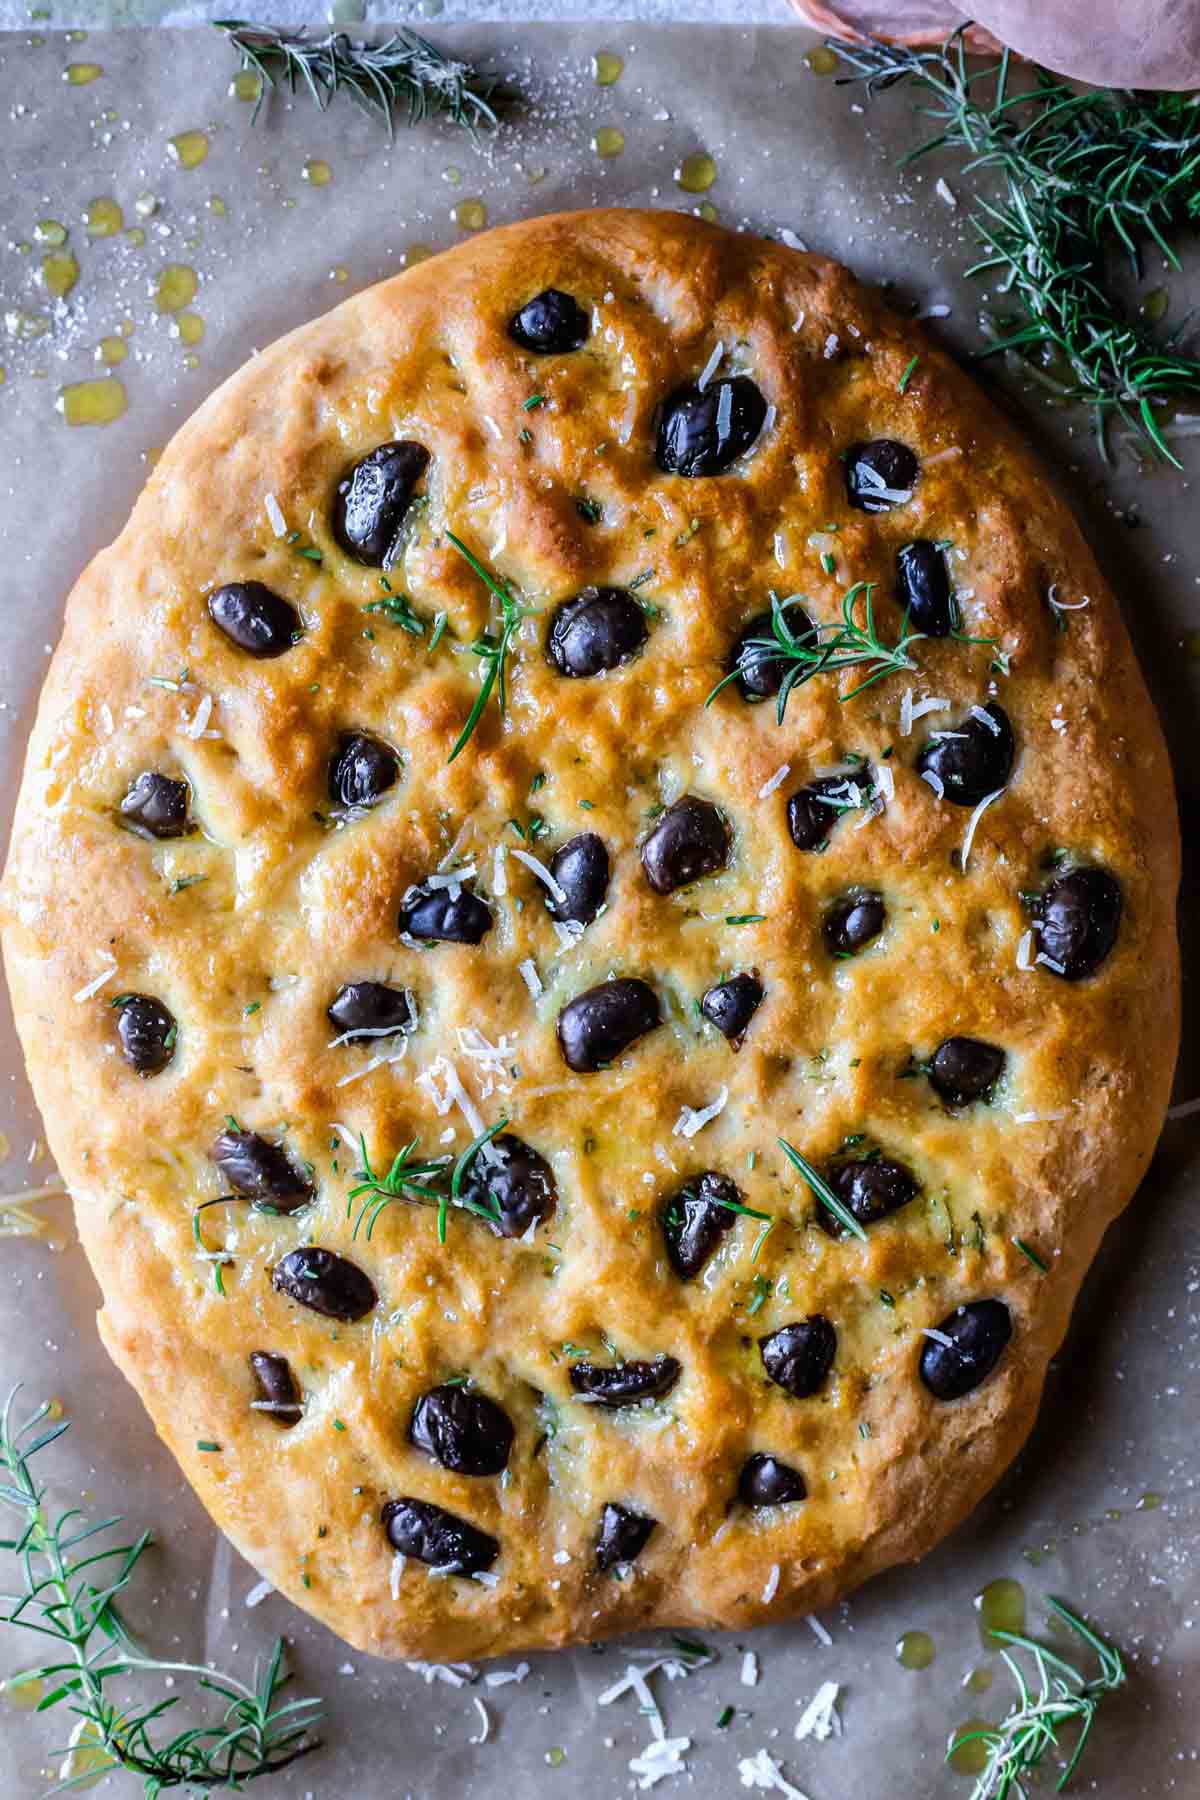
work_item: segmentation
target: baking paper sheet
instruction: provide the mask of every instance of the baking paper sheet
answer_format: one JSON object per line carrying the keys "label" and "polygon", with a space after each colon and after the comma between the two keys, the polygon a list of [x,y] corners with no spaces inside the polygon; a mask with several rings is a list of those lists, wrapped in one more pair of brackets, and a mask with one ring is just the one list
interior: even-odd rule
{"label": "baking paper sheet", "polygon": [[[121,528],[153,453],[217,382],[275,336],[400,266],[407,250],[456,242],[455,204],[482,197],[492,223],[572,204],[694,205],[672,179],[682,156],[707,148],[719,166],[709,199],[726,224],[792,232],[923,306],[951,307],[934,329],[965,351],[976,347],[980,284],[965,282],[967,183],[948,167],[949,198],[936,190],[937,167],[900,177],[894,160],[919,129],[902,94],[870,108],[805,69],[803,31],[590,26],[467,30],[442,36],[517,75],[529,98],[518,121],[479,145],[443,126],[399,133],[394,146],[347,101],[321,117],[309,103],[274,104],[258,123],[227,91],[234,66],[228,47],[203,31],[0,38],[0,311],[7,328],[0,412],[0,816],[9,819],[23,745],[66,593],[85,561]],[[970,1784],[941,1768],[947,1735],[971,1713],[997,1718],[1008,1702],[1007,1676],[981,1646],[972,1597],[994,1577],[1018,1578],[1034,1619],[1044,1590],[1084,1606],[1133,1658],[1129,1690],[1104,1706],[1079,1791],[1109,1800],[1200,1795],[1200,1594],[1197,1491],[1200,1114],[1168,1124],[1152,1174],[1093,1269],[1031,1445],[989,1502],[925,1565],[886,1576],[818,1622],[829,1644],[807,1623],[710,1641],[721,1660],[687,1680],[654,1679],[670,1734],[691,1737],[687,1775],[664,1780],[658,1794],[738,1795],[738,1762],[765,1747],[809,1800],[967,1796]],[[257,1792],[335,1800],[478,1800],[498,1793],[608,1800],[630,1789],[629,1763],[650,1737],[634,1697],[595,1706],[629,1660],[623,1646],[535,1659],[521,1684],[451,1686],[353,1654],[274,1595],[248,1609],[258,1576],[217,1538],[95,1338],[96,1287],[74,1243],[66,1201],[45,1204],[50,1239],[0,1242],[0,1387],[21,1379],[30,1401],[59,1397],[74,1425],[43,1463],[60,1500],[153,1526],[158,1544],[129,1598],[128,1615],[156,1652],[246,1666],[278,1630],[291,1639],[299,1689],[328,1697],[326,1748]],[[1187,821],[1194,816],[1200,591],[1195,445],[1180,444],[1189,473],[1101,468],[1078,416],[1053,412],[1014,382],[1034,436],[1050,447],[1130,617],[1174,750]],[[0,1026],[0,1125],[10,1146],[0,1188],[11,1193],[47,1178],[49,1163],[29,1153],[42,1136],[6,1016]],[[54,407],[61,386],[100,373],[95,346],[130,320],[126,415],[106,428],[70,429]],[[35,1796],[71,1722],[59,1713],[36,1719],[0,1705],[0,1795]],[[205,339],[189,349],[155,311],[151,294],[166,263],[195,267]],[[50,306],[38,283],[34,225],[47,217],[68,224],[81,278],[64,305]],[[842,1738],[796,1743],[800,1708],[826,1679],[841,1684]],[[96,196],[115,197],[146,243],[88,238],[82,214]],[[910,1628],[932,1633],[937,1658],[922,1674],[898,1666],[893,1646]],[[171,161],[168,139],[196,128],[209,136],[208,159],[192,170]],[[615,88],[596,88],[588,64],[597,49],[618,50],[627,66]],[[31,1644],[0,1628],[0,1676],[32,1660]],[[1200,277],[1166,279],[1176,321],[1200,295]],[[1195,1031],[1190,1032],[1176,1097],[1200,1093]],[[625,153],[603,162],[590,145],[604,124],[625,132]],[[63,83],[66,64],[96,62],[104,73],[86,87]],[[997,1671],[989,1693],[966,1693],[963,1677],[985,1664]],[[758,1656],[759,1684],[741,1684],[743,1646]],[[328,161],[329,185],[306,183],[303,166]],[[136,1782],[111,1775],[98,1791],[132,1796]],[[491,1718],[490,1742],[476,1746],[479,1697]],[[44,336],[24,337],[26,315],[49,319]],[[715,1727],[726,1704],[740,1709],[727,1731]]]}

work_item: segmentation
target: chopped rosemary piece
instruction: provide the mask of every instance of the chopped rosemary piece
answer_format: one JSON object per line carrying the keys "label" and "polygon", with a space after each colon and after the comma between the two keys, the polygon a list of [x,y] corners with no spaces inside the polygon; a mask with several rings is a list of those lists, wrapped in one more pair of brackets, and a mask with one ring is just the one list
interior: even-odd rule
{"label": "chopped rosemary piece", "polygon": [[817,1198],[848,1232],[865,1242],[866,1234],[861,1224],[839,1199],[813,1166],[788,1142],[779,1137],[778,1142],[788,1160],[801,1175]]}
{"label": "chopped rosemary piece", "polygon": [[[1150,242],[1173,270],[1181,267],[1168,239],[1195,225],[1200,208],[1200,120],[1187,94],[1078,89],[1039,68],[1031,86],[1010,91],[1011,55],[981,68],[970,68],[964,51],[963,26],[938,49],[924,51],[872,41],[857,46],[831,39],[828,44],[871,95],[909,79],[919,84],[938,133],[904,158],[907,163],[933,150],[965,152],[967,170],[995,169],[1005,184],[999,204],[981,200],[971,222],[987,254],[969,273],[985,276],[1019,304],[1024,321],[998,333],[982,355],[1014,351],[1029,359],[1026,371],[1062,399],[1090,407],[1101,451],[1106,453],[1105,423],[1114,412],[1160,456],[1180,467],[1167,444],[1154,408],[1200,390],[1200,364],[1125,314],[1108,282],[1108,251],[1121,251],[1140,274],[1139,240]],[[1039,352],[1052,354],[1060,368],[1046,369],[1032,357]]]}
{"label": "chopped rosemary piece", "polygon": [[[1047,1752],[1060,1749],[1059,1732],[1064,1727],[1078,1727],[1076,1742],[1054,1791],[1061,1792],[1073,1776],[1087,1743],[1101,1699],[1121,1687],[1127,1677],[1121,1655],[1062,1602],[1047,1595],[1047,1607],[1099,1658],[1099,1673],[1088,1680],[1072,1662],[1026,1636],[1003,1631],[991,1631],[991,1637],[1006,1647],[1001,1653],[1017,1685],[1019,1700],[1000,1723],[958,1735],[949,1747],[948,1758],[963,1744],[980,1743],[986,1748],[987,1762],[972,1791],[971,1800],[1027,1800],[1026,1776],[1038,1768]],[[1032,1690],[1012,1650],[1023,1650],[1033,1657],[1039,1688]]]}
{"label": "chopped rosemary piece", "polygon": [[379,1215],[396,1200],[412,1200],[419,1204],[441,1206],[442,1194],[437,1183],[444,1177],[447,1158],[440,1157],[424,1161],[412,1160],[418,1140],[414,1138],[399,1151],[386,1174],[381,1175],[372,1169],[364,1138],[360,1133],[359,1140],[362,1167],[351,1173],[356,1185],[349,1190],[347,1205],[347,1217],[360,1196],[366,1196],[356,1218],[352,1236],[356,1239],[361,1228],[366,1224],[366,1236],[369,1241]]}
{"label": "chopped rosemary piece", "polygon": [[447,760],[453,762],[470,739],[485,709],[494,687],[498,687],[498,702],[501,715],[505,714],[507,701],[505,660],[518,625],[536,609],[521,606],[505,583],[497,580],[454,533],[447,531],[446,537],[502,606],[501,629],[498,638],[487,630],[470,646],[471,652],[485,661],[486,667],[478,695],[464,727]]}
{"label": "chopped rosemary piece", "polygon": [[380,578],[387,591],[384,597],[366,604],[364,610],[369,614],[379,613],[384,615],[391,624],[412,635],[423,635],[424,623],[415,612],[407,596],[395,593],[387,583],[385,576]]}
{"label": "chopped rosemary piece", "polygon": [[395,30],[382,44],[355,43],[343,32],[332,32],[311,40],[304,30],[288,31],[238,20],[213,21],[240,54],[242,69],[258,75],[262,87],[252,116],[255,120],[266,96],[281,80],[293,95],[301,82],[322,112],[339,91],[346,91],[368,112],[380,116],[392,138],[397,110],[405,106],[410,126],[438,114],[472,131],[498,123],[495,108],[504,98],[498,78],[451,59],[407,27]]}
{"label": "chopped rosemary piece", "polygon": [[[894,672],[913,671],[917,666],[909,654],[910,647],[928,634],[910,631],[906,612],[896,644],[886,645],[877,633],[872,596],[878,583],[856,582],[844,594],[841,623],[825,623],[797,637],[786,623],[786,604],[771,594],[772,636],[747,640],[743,653],[754,656],[760,665],[770,660],[788,665],[777,697],[776,720],[782,725],[792,690],[820,674],[858,666],[869,669],[866,678],[840,697],[844,703]],[[740,669],[734,669],[717,683],[705,700],[706,707],[729,682],[739,679]],[[863,624],[857,622],[856,605],[863,596]]]}
{"label": "chopped rosemary piece", "polygon": [[906,367],[900,379],[898,386],[898,392],[902,395],[906,394],[911,379],[920,361],[920,353],[914,355]]}
{"label": "chopped rosemary piece", "polygon": [[447,1210],[451,1202],[493,1223],[500,1219],[499,1207],[494,1201],[485,1206],[462,1195],[462,1184],[478,1153],[504,1129],[508,1122],[507,1118],[501,1118],[492,1126],[481,1132],[461,1154],[455,1163],[448,1195],[444,1196],[439,1206],[438,1225],[438,1242],[445,1242]]}
{"label": "chopped rosemary piece", "polygon": [[[67,1420],[39,1430],[51,1410],[43,1403],[20,1428],[13,1424],[14,1388],[0,1415],[0,1500],[18,1513],[17,1535],[0,1542],[17,1560],[24,1592],[6,1595],[0,1620],[53,1640],[53,1662],[24,1672],[23,1680],[47,1688],[39,1712],[66,1700],[87,1733],[83,1741],[142,1780],[145,1800],[177,1787],[195,1791],[233,1789],[280,1770],[318,1746],[309,1734],[319,1722],[320,1702],[315,1697],[276,1704],[285,1680],[282,1640],[278,1639],[252,1687],[204,1666],[157,1660],[139,1649],[115,1604],[152,1540],[147,1530],[130,1543],[96,1549],[96,1538],[123,1523],[119,1516],[91,1524],[76,1508],[53,1517],[31,1469],[32,1459],[69,1429]],[[132,1675],[151,1675],[158,1684],[181,1675],[195,1677],[198,1688],[217,1694],[224,1703],[213,1723],[182,1729],[157,1744],[150,1734],[180,1701],[174,1694],[139,1708],[123,1685],[119,1705],[107,1696],[105,1683]],[[220,1449],[212,1441],[198,1440],[197,1449],[207,1454]],[[75,1787],[81,1782],[66,1775],[62,1786]]]}
{"label": "chopped rosemary piece", "polygon": [[1038,1254],[1020,1237],[1014,1236],[1012,1240],[1013,1244],[1041,1274],[1048,1274],[1048,1266]]}

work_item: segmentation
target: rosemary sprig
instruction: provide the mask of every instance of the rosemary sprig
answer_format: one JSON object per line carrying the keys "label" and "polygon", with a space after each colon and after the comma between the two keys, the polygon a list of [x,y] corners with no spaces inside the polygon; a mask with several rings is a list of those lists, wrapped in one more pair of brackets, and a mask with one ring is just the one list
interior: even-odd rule
{"label": "rosemary sprig", "polygon": [[[13,1424],[14,1388],[0,1415],[0,1500],[18,1514],[17,1536],[0,1538],[0,1548],[13,1552],[23,1579],[22,1592],[0,1596],[3,1621],[53,1641],[52,1662],[24,1673],[23,1680],[46,1687],[38,1712],[65,1701],[83,1723],[87,1743],[142,1779],[145,1800],[179,1787],[202,1792],[234,1788],[280,1770],[318,1746],[309,1735],[319,1721],[320,1703],[315,1697],[275,1704],[285,1681],[282,1640],[278,1640],[252,1686],[203,1666],[157,1660],[139,1650],[115,1605],[152,1540],[149,1531],[126,1543],[95,1549],[94,1540],[123,1523],[119,1517],[91,1523],[75,1508],[53,1517],[31,1468],[32,1459],[68,1430],[68,1420],[42,1427],[51,1409],[43,1403],[21,1427]],[[140,1708],[125,1699],[118,1708],[104,1690],[114,1677],[194,1675],[198,1687],[216,1694],[226,1703],[212,1724],[183,1729],[159,1744],[150,1735],[180,1700],[174,1696]],[[67,1776],[51,1791],[57,1793],[79,1786],[84,1778]]]}
{"label": "rosemary sprig", "polygon": [[514,634],[521,622],[535,610],[521,605],[504,582],[494,577],[454,533],[447,531],[447,538],[501,605],[501,627],[498,635],[486,630],[470,647],[471,652],[485,661],[485,671],[478,695],[464,727],[447,760],[452,764],[470,739],[485,709],[493,689],[497,688],[500,714],[505,715],[507,705],[506,660]]}
{"label": "rosemary sprig", "polygon": [[419,1142],[415,1137],[399,1151],[386,1173],[380,1175],[372,1168],[364,1137],[359,1135],[361,1166],[351,1174],[356,1185],[348,1191],[347,1216],[352,1212],[355,1202],[365,1195],[355,1221],[352,1236],[355,1240],[365,1224],[368,1241],[381,1213],[397,1200],[412,1200],[419,1204],[441,1206],[442,1190],[448,1158],[440,1157],[422,1161],[413,1159]]}
{"label": "rosemary sprig", "polygon": [[[792,632],[786,619],[786,603],[771,592],[772,636],[748,640],[744,648],[757,658],[787,665],[776,703],[777,722],[782,725],[791,691],[820,674],[865,666],[869,675],[840,697],[844,703],[894,672],[914,670],[917,666],[909,653],[911,646],[928,634],[909,630],[906,612],[897,641],[890,646],[880,637],[874,616],[873,595],[878,584],[862,581],[854,583],[844,594],[841,621],[821,624],[798,635]],[[740,671],[736,668],[718,682],[706,698],[707,707],[728,683],[737,679]],[[861,596],[863,604],[861,624],[855,612]]]}
{"label": "rosemary sprig", "polygon": [[346,92],[367,111],[380,117],[392,139],[397,112],[404,108],[410,126],[438,114],[469,130],[494,127],[498,123],[495,107],[504,98],[499,79],[451,59],[409,28],[399,27],[383,43],[352,42],[344,32],[333,32],[311,40],[305,30],[287,31],[239,20],[213,21],[240,54],[242,69],[258,75],[261,86],[253,116],[256,120],[265,96],[281,80],[293,95],[302,84],[322,112],[339,91]]}
{"label": "rosemary sprig", "polygon": [[802,1177],[818,1200],[838,1221],[845,1230],[865,1242],[866,1234],[861,1224],[846,1207],[808,1160],[788,1142],[779,1137],[778,1142],[788,1160]]}
{"label": "rosemary sprig", "polygon": [[1101,450],[1106,454],[1105,426],[1114,411],[1163,458],[1179,466],[1167,444],[1154,408],[1200,390],[1200,364],[1127,316],[1108,284],[1107,257],[1115,249],[1140,274],[1139,243],[1152,242],[1173,270],[1181,267],[1169,239],[1200,220],[1200,115],[1185,94],[1100,90],[1080,91],[1039,68],[1032,86],[1010,91],[1010,53],[992,65],[968,67],[962,27],[938,49],[923,51],[875,42],[860,46],[831,40],[829,45],[870,95],[903,81],[917,82],[927,103],[918,110],[936,122],[936,134],[902,159],[907,163],[939,148],[964,152],[966,170],[995,169],[1004,184],[1000,203],[981,202],[971,221],[987,255],[968,273],[1003,277],[1001,286],[1020,306],[1025,322],[996,336],[981,355],[1012,351],[1052,359],[1058,370],[1030,361],[1029,372],[1063,399],[1091,408]]}
{"label": "rosemary sprig", "polygon": [[1039,1686],[1032,1690],[1021,1665],[1008,1648],[1001,1653],[1018,1687],[1018,1701],[998,1726],[980,1728],[957,1737],[950,1747],[948,1758],[964,1743],[983,1742],[989,1759],[972,1792],[971,1800],[1028,1800],[1030,1790],[1024,1778],[1038,1768],[1048,1751],[1059,1749],[1059,1731],[1064,1727],[1077,1729],[1074,1747],[1054,1791],[1064,1790],[1079,1764],[1101,1700],[1124,1684],[1126,1673],[1121,1654],[1059,1600],[1047,1596],[1047,1606],[1098,1657],[1099,1673],[1088,1680],[1073,1663],[1024,1635],[994,1630],[990,1636],[1033,1657]]}
{"label": "rosemary sprig", "polygon": [[499,1222],[500,1210],[497,1202],[479,1203],[462,1193],[463,1183],[479,1152],[505,1128],[508,1122],[507,1118],[501,1118],[497,1123],[481,1132],[463,1152],[455,1162],[449,1192],[439,1209],[438,1228],[439,1243],[445,1241],[447,1212],[450,1202],[492,1222]]}

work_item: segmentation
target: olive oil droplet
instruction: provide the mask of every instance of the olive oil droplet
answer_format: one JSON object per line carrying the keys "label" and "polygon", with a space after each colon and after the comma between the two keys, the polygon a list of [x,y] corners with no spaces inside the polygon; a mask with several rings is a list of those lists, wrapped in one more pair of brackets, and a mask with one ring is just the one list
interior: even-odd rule
{"label": "olive oil droplet", "polygon": [[408,247],[403,253],[402,260],[405,267],[410,267],[429,259],[434,253],[432,247],[427,244],[419,242]]}
{"label": "olive oil droplet", "polygon": [[79,265],[72,252],[64,250],[50,252],[43,259],[41,265],[41,277],[44,285],[50,294],[59,299],[65,298],[75,286],[79,276]]}
{"label": "olive oil droplet", "polygon": [[330,278],[340,285],[346,284],[349,279],[349,271],[344,265],[337,265],[330,272]]}
{"label": "olive oil droplet", "polygon": [[209,141],[207,135],[201,131],[192,130],[178,135],[168,141],[168,151],[173,160],[182,168],[189,169],[199,166],[206,160],[209,150]]}
{"label": "olive oil droplet", "polygon": [[90,201],[85,213],[85,223],[89,236],[96,238],[107,238],[115,235],[123,229],[124,219],[121,208],[115,200],[109,197],[101,197]]}
{"label": "olive oil droplet", "polygon": [[1018,1582],[1010,1578],[1000,1578],[988,1584],[975,1596],[974,1603],[977,1612],[981,1639],[986,1650],[998,1648],[991,1634],[995,1631],[1021,1633],[1025,1630],[1026,1615],[1024,1590]]}
{"label": "olive oil droplet", "polygon": [[833,75],[838,66],[838,59],[835,53],[826,46],[819,46],[805,54],[804,60],[810,71],[821,76]]}
{"label": "olive oil droplet", "polygon": [[615,127],[605,126],[597,129],[593,135],[592,147],[596,154],[605,159],[614,158],[623,152],[625,145],[624,133]]}
{"label": "olive oil droplet", "polygon": [[707,192],[715,182],[717,175],[717,165],[711,155],[702,150],[686,156],[675,171],[674,178],[678,186],[688,193],[701,194]]}
{"label": "olive oil droplet", "polygon": [[60,391],[56,404],[67,424],[73,426],[106,425],[120,418],[126,410],[127,400],[124,388],[118,378],[107,376],[70,384]]}
{"label": "olive oil droplet", "polygon": [[186,265],[170,264],[165,267],[160,274],[154,300],[156,310],[160,313],[176,313],[187,307],[196,294],[198,283],[195,271]]}
{"label": "olive oil droplet", "polygon": [[1162,1506],[1162,1495],[1152,1491],[1148,1491],[1143,1493],[1137,1501],[1135,1510],[1155,1510]]}
{"label": "olive oil droplet", "polygon": [[66,243],[68,234],[66,226],[55,220],[44,220],[37,223],[34,230],[34,237],[39,243],[58,249]]}
{"label": "olive oil droplet", "polygon": [[25,1675],[17,1673],[0,1683],[0,1694],[9,1706],[18,1710],[34,1710],[45,1695],[45,1683],[34,1674]]}
{"label": "olive oil droplet", "polygon": [[322,187],[327,185],[333,180],[333,172],[328,162],[317,159],[306,161],[302,170],[302,177],[306,182],[315,187]]}
{"label": "olive oil droplet", "polygon": [[620,78],[624,68],[624,61],[618,54],[607,51],[598,51],[593,55],[592,62],[593,79],[598,86],[605,87],[613,86]]}
{"label": "olive oil droplet", "polygon": [[710,201],[703,201],[697,209],[699,217],[707,222],[716,222],[719,216],[717,209]]}
{"label": "olive oil droplet", "polygon": [[218,217],[226,217],[228,208],[225,201],[220,195],[211,195],[206,203],[209,211]]}
{"label": "olive oil droplet", "polygon": [[106,365],[113,366],[125,360],[128,354],[128,347],[123,337],[113,335],[104,337],[97,347],[97,358]]}
{"label": "olive oil droplet", "polygon": [[902,1634],[895,1646],[896,1659],[905,1668],[914,1671],[923,1671],[931,1665],[935,1658],[935,1646],[932,1637],[926,1632],[919,1630],[910,1630]]}
{"label": "olive oil droplet", "polygon": [[69,64],[64,71],[64,79],[68,84],[76,86],[89,85],[100,77],[104,71],[99,64],[82,62]]}
{"label": "olive oil droplet", "polygon": [[987,1767],[988,1749],[985,1740],[972,1738],[965,1742],[961,1741],[965,1735],[983,1729],[990,1729],[990,1722],[977,1717],[971,1717],[966,1720],[952,1733],[948,1742],[947,1764],[958,1774],[966,1776],[978,1776]]}
{"label": "olive oil droplet", "polygon": [[442,179],[455,188],[460,186],[463,178],[461,169],[454,165],[449,165],[442,172]]}
{"label": "olive oil droplet", "polygon": [[472,231],[483,229],[487,222],[487,208],[481,199],[468,199],[459,202],[452,212],[454,222],[461,230]]}
{"label": "olive oil droplet", "polygon": [[256,103],[262,95],[262,80],[253,70],[242,70],[231,82],[228,91],[231,97],[245,103]]}
{"label": "olive oil droplet", "polygon": [[193,346],[201,342],[205,334],[205,321],[200,315],[193,312],[184,311],[177,315],[173,327],[173,333],[186,345]]}
{"label": "olive oil droplet", "polygon": [[1144,318],[1151,323],[1159,323],[1166,315],[1169,308],[1169,294],[1167,288],[1159,287],[1146,294],[1141,301],[1139,310]]}
{"label": "olive oil droplet", "polygon": [[985,1693],[993,1684],[993,1673],[990,1668],[982,1665],[968,1672],[962,1685],[970,1692],[976,1694]]}

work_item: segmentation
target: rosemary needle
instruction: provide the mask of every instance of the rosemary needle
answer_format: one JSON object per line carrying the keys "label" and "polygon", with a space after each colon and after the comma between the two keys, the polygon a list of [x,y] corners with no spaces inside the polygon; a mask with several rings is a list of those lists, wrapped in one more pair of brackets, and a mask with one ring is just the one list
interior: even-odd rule
{"label": "rosemary needle", "polygon": [[521,622],[536,609],[521,606],[505,582],[495,578],[454,533],[447,531],[447,538],[501,605],[501,625],[498,637],[486,630],[470,647],[471,652],[483,660],[485,671],[478,695],[462,731],[447,759],[448,764],[455,760],[472,736],[494,688],[497,688],[499,709],[503,717],[507,706],[506,661],[513,637]]}
{"label": "rosemary needle", "polygon": [[339,91],[346,92],[367,111],[381,118],[392,138],[396,113],[404,107],[409,125],[440,115],[469,130],[497,125],[496,105],[504,98],[499,79],[451,59],[409,28],[398,28],[381,44],[353,42],[341,31],[310,39],[305,30],[289,31],[239,20],[216,20],[213,25],[226,35],[240,55],[242,69],[258,76],[261,86],[253,117],[257,116],[266,94],[282,81],[293,95],[301,83],[322,111]]}

